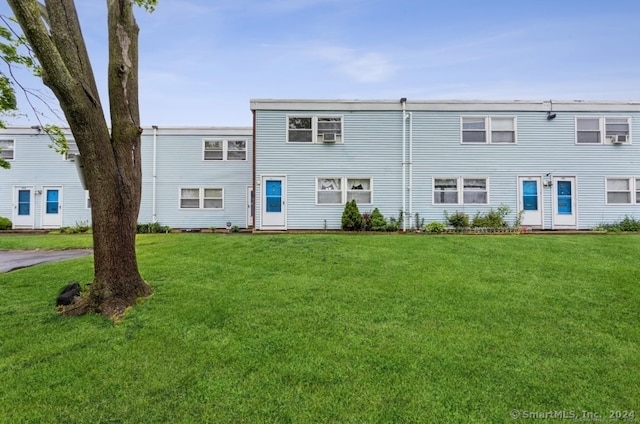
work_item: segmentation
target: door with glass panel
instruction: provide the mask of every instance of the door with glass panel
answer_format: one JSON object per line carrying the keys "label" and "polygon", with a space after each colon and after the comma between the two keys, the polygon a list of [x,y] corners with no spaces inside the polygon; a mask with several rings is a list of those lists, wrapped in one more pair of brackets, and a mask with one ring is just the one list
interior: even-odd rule
{"label": "door with glass panel", "polygon": [[522,218],[521,225],[526,226],[537,227],[541,228],[543,225],[542,200],[542,181],[541,177],[519,177],[519,196],[518,211],[522,211]]}
{"label": "door with glass panel", "polygon": [[286,229],[286,177],[282,176],[262,176],[262,187],[261,228],[266,229]]}
{"label": "door with glass panel", "polygon": [[34,191],[33,187],[14,187],[14,200],[13,217],[12,219],[14,228],[34,228]]}
{"label": "door with glass panel", "polygon": [[576,228],[577,222],[576,199],[576,184],[575,177],[554,177],[552,181],[553,199],[554,204],[553,221],[553,229],[571,229]]}
{"label": "door with glass panel", "polygon": [[48,187],[44,186],[42,194],[43,199],[42,216],[42,228],[59,228],[62,224],[62,187]]}

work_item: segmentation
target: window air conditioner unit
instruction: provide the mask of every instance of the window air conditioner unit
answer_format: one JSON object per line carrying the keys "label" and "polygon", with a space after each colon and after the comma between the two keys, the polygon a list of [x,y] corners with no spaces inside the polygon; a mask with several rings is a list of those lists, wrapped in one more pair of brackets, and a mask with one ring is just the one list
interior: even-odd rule
{"label": "window air conditioner unit", "polygon": [[322,142],[327,143],[335,143],[336,141],[336,133],[323,133],[322,136]]}
{"label": "window air conditioner unit", "polygon": [[69,161],[75,161],[76,157],[79,154],[75,153],[67,153],[66,158]]}
{"label": "window air conditioner unit", "polygon": [[628,141],[628,135],[624,134],[613,135],[612,143],[616,144],[620,144],[625,143]]}

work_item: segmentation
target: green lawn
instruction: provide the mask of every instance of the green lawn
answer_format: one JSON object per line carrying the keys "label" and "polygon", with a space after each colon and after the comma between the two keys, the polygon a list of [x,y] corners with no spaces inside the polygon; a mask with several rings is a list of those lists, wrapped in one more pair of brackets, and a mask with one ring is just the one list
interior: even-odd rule
{"label": "green lawn", "polygon": [[[69,281],[90,281],[92,257],[36,266],[0,276],[0,422],[186,423],[300,423],[315,422],[360,423],[415,422],[420,423],[513,422],[509,412],[517,409],[521,415],[561,411],[581,417],[584,410],[609,422],[610,411],[633,411],[640,422],[640,289],[638,267],[640,239],[637,235],[482,236],[370,235],[265,235],[164,234],[138,236],[140,271],[156,292],[116,325],[101,317],[62,318],[53,314],[56,292]],[[0,236],[0,249],[27,247],[90,247],[90,236],[52,236]]]}

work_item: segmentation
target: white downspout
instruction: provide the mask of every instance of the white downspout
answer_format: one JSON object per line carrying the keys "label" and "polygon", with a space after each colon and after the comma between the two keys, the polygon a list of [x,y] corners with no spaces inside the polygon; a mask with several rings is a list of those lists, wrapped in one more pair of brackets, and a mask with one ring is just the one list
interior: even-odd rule
{"label": "white downspout", "polygon": [[157,161],[157,136],[158,126],[153,125],[153,142],[152,165],[152,223],[157,223],[156,202],[156,191],[157,169],[156,163]]}
{"label": "white downspout", "polygon": [[409,194],[409,215],[408,219],[411,219],[410,228],[413,228],[413,209],[412,211],[413,193],[412,189],[413,181],[413,113],[409,111],[409,188],[408,186]]}
{"label": "white downspout", "polygon": [[406,98],[401,98],[402,110],[402,208],[401,210],[403,218],[403,226],[402,230],[406,232],[406,218],[405,214],[406,208],[406,146]]}

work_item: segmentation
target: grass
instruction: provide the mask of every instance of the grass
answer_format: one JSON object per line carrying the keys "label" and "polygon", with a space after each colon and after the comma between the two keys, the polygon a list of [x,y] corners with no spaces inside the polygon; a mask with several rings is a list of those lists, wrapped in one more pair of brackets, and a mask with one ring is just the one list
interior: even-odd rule
{"label": "grass", "polygon": [[[563,236],[265,235],[162,234],[137,236],[140,271],[156,290],[154,296],[132,310],[118,326],[96,315],[72,319],[55,316],[53,304],[58,290],[69,281],[90,281],[92,260],[88,257],[47,264],[0,275],[0,422],[61,422],[128,423],[151,422],[282,423],[513,422],[509,412],[588,411],[608,420],[611,411],[633,411],[640,416],[640,290],[637,273],[640,239],[634,235]],[[92,243],[88,235],[0,237],[0,248],[88,247]]]}

